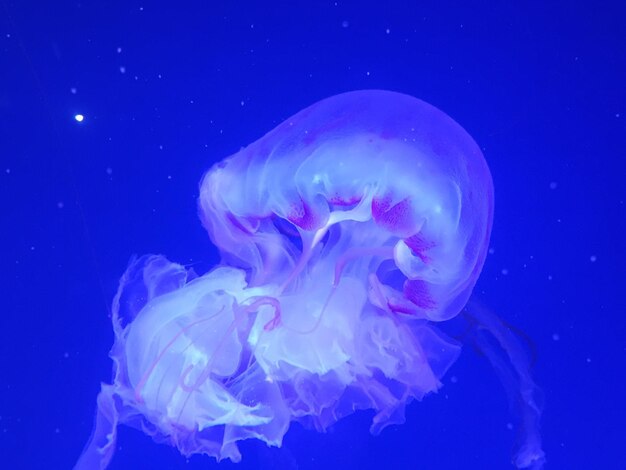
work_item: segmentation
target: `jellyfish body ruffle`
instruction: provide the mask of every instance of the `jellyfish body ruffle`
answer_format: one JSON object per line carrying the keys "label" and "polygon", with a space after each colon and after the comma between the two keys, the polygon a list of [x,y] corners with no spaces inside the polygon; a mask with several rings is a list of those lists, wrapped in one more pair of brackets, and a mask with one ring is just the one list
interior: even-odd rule
{"label": "jellyfish body ruffle", "polygon": [[300,112],[257,141],[211,168],[200,183],[200,218],[222,255],[222,264],[201,276],[161,256],[145,256],[132,261],[121,281],[113,307],[114,344],[111,354],[115,364],[113,382],[102,386],[94,432],[76,468],[105,467],[113,454],[116,426],[124,422],[177,447],[184,454],[205,453],[220,459],[241,460],[237,442],[251,437],[279,447],[292,421],[322,430],[359,408],[376,410],[370,430],[376,434],[389,424],[403,422],[406,404],[440,388],[440,379],[459,354],[459,345],[439,331],[436,324],[456,316],[467,301],[484,262],[492,223],[493,189],[488,168],[477,145],[459,125],[437,109],[413,97],[385,91],[359,91],[328,98]]}

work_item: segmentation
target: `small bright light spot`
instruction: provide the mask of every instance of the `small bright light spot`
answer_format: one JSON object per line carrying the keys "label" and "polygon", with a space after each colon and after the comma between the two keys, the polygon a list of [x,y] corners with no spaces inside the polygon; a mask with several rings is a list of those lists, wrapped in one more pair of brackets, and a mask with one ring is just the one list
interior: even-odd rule
{"label": "small bright light spot", "polygon": [[126,72],[126,67],[124,66],[120,66],[119,69],[120,73],[125,74]]}
{"label": "small bright light spot", "polygon": [[345,28],[349,27],[349,22],[346,20],[342,21],[342,24],[341,24],[343,28]]}
{"label": "small bright light spot", "polygon": [[597,256],[595,255],[591,255],[590,257],[590,261],[592,262],[596,262],[597,260]]}
{"label": "small bright light spot", "polygon": [[489,248],[488,252],[489,254],[493,254],[495,253],[495,249],[493,248]]}
{"label": "small bright light spot", "polygon": [[77,88],[75,87],[71,87],[70,90],[71,94],[76,94],[77,92]]}
{"label": "small bright light spot", "polygon": [[506,426],[507,429],[509,430],[513,430],[513,424],[511,423],[507,423]]}
{"label": "small bright light spot", "polygon": [[388,28],[385,30],[386,34],[390,34],[390,29]]}
{"label": "small bright light spot", "polygon": [[548,275],[548,280],[551,281],[553,280],[553,276],[552,275]]}
{"label": "small bright light spot", "polygon": [[117,47],[117,52],[118,54],[122,52],[122,48],[121,47]]}
{"label": "small bright light spot", "polygon": [[80,114],[76,114],[74,117],[74,119],[78,122],[83,122],[84,118],[84,115]]}
{"label": "small bright light spot", "polygon": [[450,380],[452,384],[453,383],[458,383],[458,378],[455,376],[451,376]]}
{"label": "small bright light spot", "polygon": [[554,182],[550,182],[549,187],[553,190],[557,188],[557,183],[553,181]]}
{"label": "small bright light spot", "polygon": [[508,269],[505,268],[501,270],[502,275],[508,275],[509,273]]}
{"label": "small bright light spot", "polygon": [[240,103],[241,106],[244,106],[245,105],[245,101],[242,100]]}
{"label": "small bright light spot", "polygon": [[557,333],[553,333],[552,335],[552,339],[555,341],[559,341],[560,339],[560,335]]}
{"label": "small bright light spot", "polygon": [[589,358],[586,358],[586,362],[589,363],[591,363],[591,358],[587,357]]}
{"label": "small bright light spot", "polygon": [[5,172],[8,174],[12,173],[11,172],[11,169],[10,168],[6,168]]}
{"label": "small bright light spot", "polygon": [[113,170],[112,169],[111,167],[107,167],[106,169],[106,173],[109,175],[111,175]]}
{"label": "small bright light spot", "polygon": [[64,208],[64,204],[63,201],[59,201],[57,204],[57,208],[62,209]]}

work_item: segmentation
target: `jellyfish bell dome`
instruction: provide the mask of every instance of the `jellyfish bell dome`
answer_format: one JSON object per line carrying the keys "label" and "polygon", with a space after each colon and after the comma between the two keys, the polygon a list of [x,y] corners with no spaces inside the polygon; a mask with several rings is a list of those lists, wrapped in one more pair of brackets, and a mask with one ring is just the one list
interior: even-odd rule
{"label": "jellyfish bell dome", "polygon": [[[248,270],[252,284],[290,279],[291,289],[301,289],[302,282],[293,282],[295,277],[306,278],[308,271],[302,267],[314,256],[314,266],[327,277],[316,277],[316,282],[333,277],[341,266],[342,275],[368,275],[368,288],[377,292],[375,302],[395,312],[436,321],[446,320],[456,315],[466,303],[485,259],[493,216],[493,186],[487,165],[478,146],[465,130],[440,110],[412,96],[384,90],[365,90],[341,94],[318,102],[288,119],[257,141],[211,168],[202,180],[199,201],[201,218],[211,237],[226,259]],[[393,251],[392,256],[385,256],[383,247]]]}

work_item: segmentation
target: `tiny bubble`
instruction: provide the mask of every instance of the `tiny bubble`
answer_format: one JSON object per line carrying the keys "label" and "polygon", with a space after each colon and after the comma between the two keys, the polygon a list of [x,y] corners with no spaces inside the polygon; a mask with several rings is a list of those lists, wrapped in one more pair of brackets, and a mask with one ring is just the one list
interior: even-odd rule
{"label": "tiny bubble", "polygon": [[386,28],[385,32],[387,33],[385,34],[390,34],[390,29],[388,28]]}
{"label": "tiny bubble", "polygon": [[458,381],[458,378],[455,376],[451,376],[450,380],[452,384],[453,382],[455,385]]}
{"label": "tiny bubble", "polygon": [[343,20],[341,24],[343,28],[348,28],[349,26],[349,22],[347,20]]}
{"label": "tiny bubble", "polygon": [[509,273],[508,269],[505,268],[501,270],[502,275],[508,275]]}
{"label": "tiny bubble", "polygon": [[597,256],[595,255],[591,255],[590,258],[590,260],[592,263],[597,261]]}
{"label": "tiny bubble", "polygon": [[557,188],[557,183],[553,181],[554,182],[550,182],[549,187],[553,190]]}
{"label": "tiny bubble", "polygon": [[586,360],[587,363],[591,363],[591,358],[587,357]]}
{"label": "tiny bubble", "polygon": [[67,359],[68,357],[69,359],[69,353],[67,352],[66,351],[63,355],[63,357]]}
{"label": "tiny bubble", "polygon": [[560,335],[557,333],[553,333],[552,335],[552,339],[555,341],[559,341],[560,339]]}
{"label": "tiny bubble", "polygon": [[242,100],[240,103],[241,106],[244,106],[245,105],[245,101]]}
{"label": "tiny bubble", "polygon": [[489,254],[493,254],[495,253],[495,249],[493,248],[489,248],[488,252]]}
{"label": "tiny bubble", "polygon": [[106,173],[109,175],[111,175],[113,170],[112,169],[111,167],[107,167],[106,169]]}
{"label": "tiny bubble", "polygon": [[58,203],[57,201],[57,208],[61,209],[64,208],[64,204],[63,201],[59,201]]}
{"label": "tiny bubble", "polygon": [[121,47],[117,47],[116,52],[117,50],[118,55],[119,54],[122,52],[122,48]]}
{"label": "tiny bubble", "polygon": [[125,66],[121,66],[120,65],[119,70],[121,74],[125,74],[126,72],[126,68]]}
{"label": "tiny bubble", "polygon": [[6,168],[5,171],[8,175],[9,174],[11,173],[11,169],[10,168]]}
{"label": "tiny bubble", "polygon": [[509,430],[513,430],[513,424],[509,422],[509,423],[506,424],[506,428]]}
{"label": "tiny bubble", "polygon": [[70,90],[71,94],[76,94],[77,92],[77,88],[75,87],[71,87]]}

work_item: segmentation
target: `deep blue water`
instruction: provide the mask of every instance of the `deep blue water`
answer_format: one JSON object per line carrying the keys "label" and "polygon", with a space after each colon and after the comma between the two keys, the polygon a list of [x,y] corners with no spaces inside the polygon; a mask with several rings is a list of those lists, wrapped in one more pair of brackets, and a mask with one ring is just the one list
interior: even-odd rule
{"label": "deep blue water", "polygon": [[[0,249],[2,305],[0,315],[0,468],[71,468],[89,436],[100,381],[110,381],[112,333],[108,313],[117,282],[132,254],[162,253],[203,273],[219,260],[197,218],[196,201],[199,178],[210,165],[250,143],[294,113],[320,99],[349,90],[369,88],[391,89],[414,95],[442,109],[467,129],[484,151],[495,183],[496,208],[490,253],[474,295],[529,339],[534,354],[534,375],[544,394],[542,434],[549,469],[626,468],[626,377],[625,231],[626,227],[626,25],[622,2],[224,2],[47,2],[2,0],[0,6]],[[505,392],[485,358],[467,347],[444,381],[441,391],[409,406],[406,423],[370,437],[368,412],[353,415],[323,435],[293,425],[280,451],[252,442],[243,443],[244,462],[235,466],[198,455],[186,461],[174,448],[156,444],[136,430],[122,427],[112,469],[235,468],[317,469],[408,468],[415,469],[508,468],[513,440]]]}

